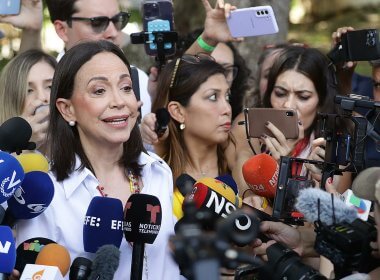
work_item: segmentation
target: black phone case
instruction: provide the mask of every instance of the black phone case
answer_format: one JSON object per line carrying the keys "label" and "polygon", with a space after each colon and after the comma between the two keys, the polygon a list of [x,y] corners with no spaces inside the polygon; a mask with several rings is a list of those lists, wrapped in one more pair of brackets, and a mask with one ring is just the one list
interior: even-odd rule
{"label": "black phone case", "polygon": [[[152,32],[169,31],[173,31],[173,7],[171,1],[163,0],[159,1],[147,1],[143,3],[143,26],[144,32]],[[154,42],[156,38],[152,33],[149,36],[151,43],[144,44],[146,53],[151,56],[157,56],[157,44]],[[165,55],[170,55],[174,54],[175,50],[175,44],[171,42],[164,42],[164,51]]]}
{"label": "black phone case", "polygon": [[380,58],[380,50],[379,37],[378,30],[374,29],[364,29],[362,30],[350,31],[346,33],[342,34],[342,47],[345,52],[345,61],[366,61],[375,60]]}

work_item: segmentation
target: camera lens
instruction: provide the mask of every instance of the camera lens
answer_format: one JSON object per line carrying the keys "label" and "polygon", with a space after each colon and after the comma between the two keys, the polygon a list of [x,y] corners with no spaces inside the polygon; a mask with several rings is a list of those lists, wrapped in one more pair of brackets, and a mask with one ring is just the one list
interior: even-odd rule
{"label": "camera lens", "polygon": [[264,13],[267,15],[269,14],[267,10],[266,9]]}
{"label": "camera lens", "polygon": [[286,114],[286,116],[293,116],[294,115],[293,111],[287,111]]}

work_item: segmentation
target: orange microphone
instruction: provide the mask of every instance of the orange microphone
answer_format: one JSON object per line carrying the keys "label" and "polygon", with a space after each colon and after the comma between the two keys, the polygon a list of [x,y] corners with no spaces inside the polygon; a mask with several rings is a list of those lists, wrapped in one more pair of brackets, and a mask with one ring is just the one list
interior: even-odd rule
{"label": "orange microphone", "polygon": [[269,199],[273,199],[275,195],[276,191],[279,172],[279,166],[277,162],[272,157],[267,154],[259,154],[252,157],[246,161],[243,165],[242,170],[243,176],[245,181],[249,187],[255,194]]}
{"label": "orange microphone", "polygon": [[55,243],[51,243],[49,244],[44,246],[38,255],[35,264],[39,265],[43,265],[52,266],[58,267],[62,275],[65,276],[69,270],[71,261],[69,253],[66,248],[61,245]]}

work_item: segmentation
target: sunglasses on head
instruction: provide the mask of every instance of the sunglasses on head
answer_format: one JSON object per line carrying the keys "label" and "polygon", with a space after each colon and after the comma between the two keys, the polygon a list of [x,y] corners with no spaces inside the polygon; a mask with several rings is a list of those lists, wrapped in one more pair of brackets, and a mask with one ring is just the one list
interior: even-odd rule
{"label": "sunglasses on head", "polygon": [[199,53],[195,55],[192,55],[186,54],[181,57],[177,58],[175,64],[171,80],[170,87],[170,88],[174,87],[175,84],[176,76],[180,62],[180,61],[184,61],[191,64],[196,64],[202,61],[208,60],[209,61],[215,61],[215,59],[211,56],[209,54],[203,53]]}
{"label": "sunglasses on head", "polygon": [[128,22],[130,17],[130,13],[125,12],[121,12],[110,18],[105,16],[94,17],[90,18],[84,17],[70,17],[67,21],[67,22],[70,28],[72,24],[72,21],[86,21],[90,23],[92,30],[96,33],[101,33],[105,31],[109,25],[110,22],[112,21],[115,27],[118,31],[120,31],[126,26]]}

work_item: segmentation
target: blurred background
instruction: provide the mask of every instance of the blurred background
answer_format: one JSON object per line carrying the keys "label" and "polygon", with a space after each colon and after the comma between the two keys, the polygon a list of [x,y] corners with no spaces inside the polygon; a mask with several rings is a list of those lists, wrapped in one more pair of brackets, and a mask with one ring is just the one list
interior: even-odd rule
{"label": "blurred background", "polygon": [[[279,28],[279,34],[247,38],[241,43],[236,44],[251,69],[255,71],[257,58],[261,51],[266,45],[280,42],[293,41],[304,43],[312,47],[317,47],[326,53],[331,45],[331,35],[338,27],[351,26],[356,29],[373,28],[380,29],[380,0],[265,0],[230,0],[229,2],[239,8],[264,5],[271,5],[275,13]],[[205,15],[201,0],[173,0],[176,31],[181,35],[202,27]],[[19,48],[21,31],[5,24],[0,24],[0,29],[5,35],[0,41],[0,69],[12,57],[16,54]],[[42,43],[44,50],[54,55],[63,49],[63,43],[57,36],[52,25],[46,8],[44,8],[44,21],[42,33],[43,42]],[[142,31],[141,0],[120,0],[120,5],[132,13],[131,21],[123,31],[129,34],[135,32]],[[144,49],[139,45],[128,44],[125,50],[130,62],[146,70],[154,63],[154,58],[146,56]],[[367,62],[360,62],[356,72],[370,76],[370,68]],[[216,0],[210,0],[212,6]]]}

